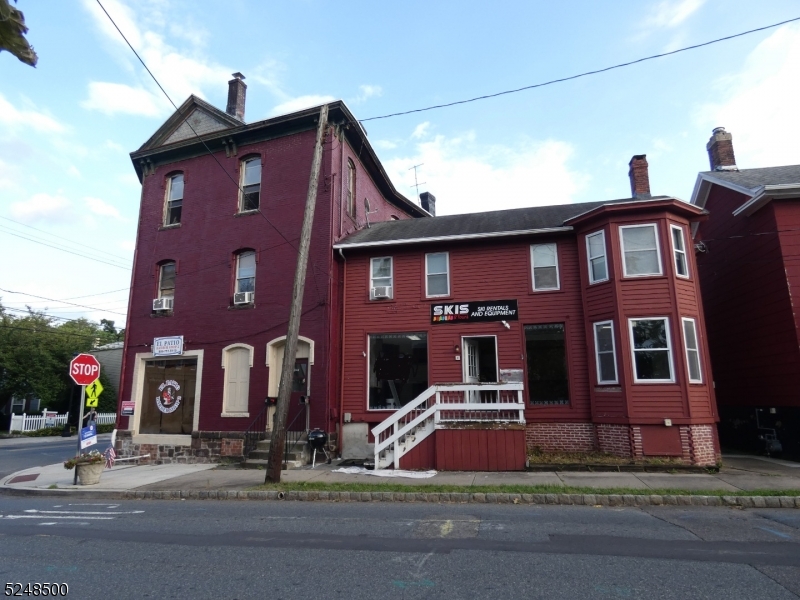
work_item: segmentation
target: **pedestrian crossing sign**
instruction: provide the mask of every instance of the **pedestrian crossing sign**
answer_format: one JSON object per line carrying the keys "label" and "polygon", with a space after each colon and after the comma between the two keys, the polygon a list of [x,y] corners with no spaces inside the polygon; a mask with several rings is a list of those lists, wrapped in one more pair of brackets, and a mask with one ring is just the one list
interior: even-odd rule
{"label": "pedestrian crossing sign", "polygon": [[[93,400],[97,401],[97,399],[100,395],[104,389],[102,385],[98,379],[86,386],[86,396],[87,400]],[[87,401],[87,406],[90,406],[88,402]]]}

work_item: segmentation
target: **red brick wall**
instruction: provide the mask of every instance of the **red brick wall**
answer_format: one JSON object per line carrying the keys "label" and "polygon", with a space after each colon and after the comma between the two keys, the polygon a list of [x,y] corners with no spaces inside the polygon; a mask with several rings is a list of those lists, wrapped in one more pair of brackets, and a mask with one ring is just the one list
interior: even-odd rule
{"label": "red brick wall", "polygon": [[716,442],[712,425],[695,425],[689,427],[691,447],[692,464],[707,466],[716,465],[718,451],[716,447]]}
{"label": "red brick wall", "polygon": [[607,424],[598,424],[596,428],[598,444],[598,448],[602,452],[621,457],[629,457],[632,455],[631,442],[629,427],[625,425]]}
{"label": "red brick wall", "polygon": [[526,427],[526,442],[529,449],[538,448],[546,452],[590,452],[597,448],[594,425],[590,423],[528,423]]}

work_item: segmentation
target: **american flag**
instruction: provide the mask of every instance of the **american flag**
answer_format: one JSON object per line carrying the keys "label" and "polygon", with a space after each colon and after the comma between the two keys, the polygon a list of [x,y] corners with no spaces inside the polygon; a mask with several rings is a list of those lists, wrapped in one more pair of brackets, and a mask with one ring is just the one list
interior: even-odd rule
{"label": "american flag", "polygon": [[105,468],[110,469],[114,466],[116,457],[115,451],[113,447],[109,447],[104,453],[105,459],[106,459],[105,464]]}

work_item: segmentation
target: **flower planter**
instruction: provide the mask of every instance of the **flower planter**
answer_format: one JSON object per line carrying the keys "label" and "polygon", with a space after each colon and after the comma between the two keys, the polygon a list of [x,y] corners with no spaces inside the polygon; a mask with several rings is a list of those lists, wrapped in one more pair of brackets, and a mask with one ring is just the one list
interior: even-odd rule
{"label": "flower planter", "polygon": [[76,467],[80,485],[93,485],[99,483],[101,474],[105,466],[103,462],[95,462],[97,463],[83,464],[78,464]]}

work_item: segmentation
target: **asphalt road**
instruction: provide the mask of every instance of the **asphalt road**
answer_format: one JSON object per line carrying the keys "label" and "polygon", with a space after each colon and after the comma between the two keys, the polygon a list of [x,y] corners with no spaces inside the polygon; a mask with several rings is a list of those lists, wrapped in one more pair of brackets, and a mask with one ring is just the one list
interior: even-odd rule
{"label": "asphalt road", "polygon": [[581,598],[714,599],[792,599],[800,595],[800,511],[686,507],[602,508],[564,506],[442,505],[435,504],[170,501],[104,501],[0,496],[0,567],[6,583],[67,583],[74,598],[269,598],[273,599],[474,598],[577,599]]}
{"label": "asphalt road", "polygon": [[[33,467],[58,463],[74,455],[77,449],[77,434],[69,438],[55,437],[32,438],[20,437],[0,440],[0,478],[21,470]],[[98,435],[98,444],[93,447],[103,451],[108,445],[110,434]]]}

